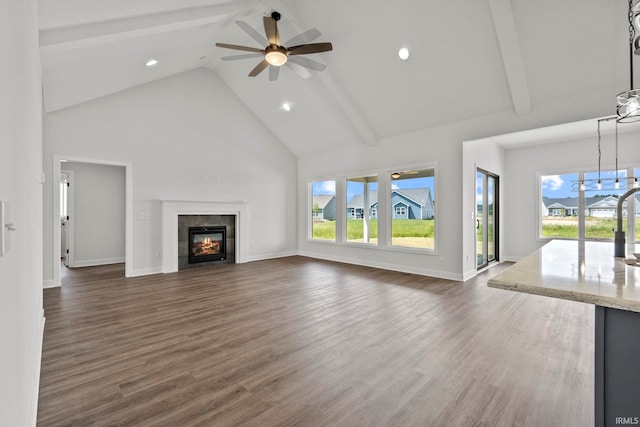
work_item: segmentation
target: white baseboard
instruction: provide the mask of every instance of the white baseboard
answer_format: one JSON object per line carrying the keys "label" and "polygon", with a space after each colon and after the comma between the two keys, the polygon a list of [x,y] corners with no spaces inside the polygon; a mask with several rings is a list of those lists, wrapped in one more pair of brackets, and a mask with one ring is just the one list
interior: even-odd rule
{"label": "white baseboard", "polygon": [[59,287],[61,286],[61,284],[53,279],[43,280],[43,289]]}
{"label": "white baseboard", "polygon": [[523,259],[524,257],[506,256],[505,256],[503,260],[503,261],[512,262],[517,262]]}
{"label": "white baseboard", "polygon": [[105,265],[121,263],[125,262],[125,257],[117,257],[115,258],[98,259],[90,260],[75,260],[73,267],[74,268]]}
{"label": "white baseboard", "polygon": [[30,418],[29,425],[35,427],[37,423],[38,402],[39,396],[39,390],[41,366],[42,352],[44,334],[45,320],[43,309],[41,317],[41,323],[37,327],[36,347],[33,354],[35,355],[33,362],[34,364],[32,372],[34,372],[34,376],[31,381],[31,395]]}
{"label": "white baseboard", "polygon": [[422,268],[405,266],[387,263],[373,262],[366,260],[345,257],[333,256],[320,256],[316,253],[311,253],[303,251],[299,251],[298,255],[331,261],[357,265],[405,273],[420,275],[456,281],[463,281],[463,275],[458,273],[454,273]]}
{"label": "white baseboard", "polygon": [[298,255],[298,253],[294,251],[286,251],[288,252],[283,252],[266,254],[254,255],[248,256],[247,260],[250,262],[253,261],[259,261],[263,260],[274,259]]}
{"label": "white baseboard", "polygon": [[163,267],[159,266],[157,267],[153,267],[138,269],[132,269],[127,271],[126,276],[127,277],[136,277],[157,274],[161,274],[162,272],[162,268]]}
{"label": "white baseboard", "polygon": [[471,271],[470,271],[463,273],[463,281],[466,281],[476,276],[477,275],[477,271],[475,270]]}

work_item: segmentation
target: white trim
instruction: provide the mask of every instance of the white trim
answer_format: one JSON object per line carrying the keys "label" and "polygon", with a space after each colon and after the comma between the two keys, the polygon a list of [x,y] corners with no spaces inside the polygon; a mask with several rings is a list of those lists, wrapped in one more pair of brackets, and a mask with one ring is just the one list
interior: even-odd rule
{"label": "white trim", "polygon": [[136,277],[150,275],[157,274],[161,274],[162,272],[162,268],[160,267],[149,267],[151,268],[133,269],[132,269],[127,277]]}
{"label": "white trim", "polygon": [[475,277],[478,273],[476,270],[472,270],[474,271],[469,271],[465,273],[463,273],[463,281],[467,281]]}
{"label": "white trim", "polygon": [[116,258],[108,258],[102,259],[84,260],[80,261],[76,260],[74,266],[75,267],[84,267],[116,264],[125,262],[125,258],[121,257]]}
{"label": "white trim", "polygon": [[99,164],[103,165],[120,166],[125,168],[126,181],[125,184],[125,277],[132,277],[133,265],[133,167],[130,162],[121,162],[98,159],[92,159],[56,154],[53,157],[53,176],[59,178],[51,180],[53,187],[53,238],[51,243],[53,246],[53,286],[50,279],[43,282],[43,287],[55,287],[60,286],[61,280],[60,249],[61,243],[60,216],[60,196],[59,177],[61,172],[61,162],[64,161]]}
{"label": "white trim", "polygon": [[217,202],[197,201],[161,201],[162,205],[162,273],[169,273],[178,271],[178,215],[236,215],[236,228],[235,232],[236,238],[235,246],[236,252],[235,263],[245,263],[248,259],[247,253],[249,246],[248,235],[248,203],[243,201],[221,201]]}
{"label": "white trim", "polygon": [[298,255],[297,251],[289,251],[285,252],[273,253],[257,255],[252,255],[248,257],[247,262],[250,262],[266,260],[281,258],[290,257]]}
{"label": "white trim", "polygon": [[37,326],[36,335],[36,348],[33,353],[35,357],[33,370],[34,374],[31,380],[31,393],[30,416],[29,425],[35,427],[37,424],[37,418],[39,395],[39,391],[41,367],[42,352],[44,333],[45,323],[44,310],[41,310],[40,321]]}
{"label": "white trim", "polygon": [[61,286],[61,283],[59,279],[56,283],[56,281],[52,279],[48,279],[50,280],[44,280],[43,283],[43,289],[45,289],[59,287]]}
{"label": "white trim", "polygon": [[397,264],[389,263],[374,262],[357,258],[353,258],[337,256],[320,255],[314,252],[299,251],[299,255],[317,259],[321,259],[331,261],[363,266],[419,275],[456,281],[463,281],[463,275],[459,273],[444,272],[440,270],[435,270],[423,268],[406,266],[401,266]]}

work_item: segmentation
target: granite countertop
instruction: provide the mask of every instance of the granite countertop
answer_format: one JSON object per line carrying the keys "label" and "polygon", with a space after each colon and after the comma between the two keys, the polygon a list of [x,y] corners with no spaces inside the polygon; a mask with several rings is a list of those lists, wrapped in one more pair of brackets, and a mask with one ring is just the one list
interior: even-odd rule
{"label": "granite countertop", "polygon": [[[594,304],[607,307],[640,312],[640,266],[626,265],[623,258],[614,258],[613,242],[553,240],[488,281],[488,286],[508,290]],[[640,245],[627,245],[627,257],[633,257],[633,252],[640,252]]]}

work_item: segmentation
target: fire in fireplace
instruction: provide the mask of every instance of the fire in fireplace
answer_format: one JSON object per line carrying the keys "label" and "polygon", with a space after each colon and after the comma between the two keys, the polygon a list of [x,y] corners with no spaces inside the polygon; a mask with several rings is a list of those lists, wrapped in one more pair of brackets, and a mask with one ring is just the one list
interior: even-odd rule
{"label": "fire in fireplace", "polygon": [[191,227],[188,229],[189,233],[189,264],[222,260],[226,259],[226,226],[215,226],[213,227]]}

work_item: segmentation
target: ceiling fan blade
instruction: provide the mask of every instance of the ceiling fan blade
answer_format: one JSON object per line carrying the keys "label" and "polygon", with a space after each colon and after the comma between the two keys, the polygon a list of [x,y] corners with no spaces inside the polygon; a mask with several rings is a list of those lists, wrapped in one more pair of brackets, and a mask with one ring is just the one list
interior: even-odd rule
{"label": "ceiling fan blade", "polygon": [[265,51],[262,49],[244,46],[222,43],[216,43],[216,46],[224,48],[231,49],[246,51],[259,53],[263,53]]}
{"label": "ceiling fan blade", "polygon": [[249,54],[244,54],[236,55],[221,57],[220,59],[224,61],[242,60],[245,59],[257,58],[264,55],[262,54],[264,53],[247,53]]}
{"label": "ceiling fan blade", "polygon": [[270,81],[274,81],[278,79],[280,68],[279,66],[275,66],[271,65],[269,68],[269,79]]}
{"label": "ceiling fan blade", "polygon": [[269,45],[273,45],[280,46],[280,39],[277,26],[277,22],[274,18],[265,16],[263,20],[265,31]]}
{"label": "ceiling fan blade", "polygon": [[311,59],[304,57],[289,57],[288,60],[304,67],[312,69],[318,71],[323,71],[326,67],[326,65]]}
{"label": "ceiling fan blade", "polygon": [[307,68],[304,67],[291,61],[287,61],[284,66],[286,66],[293,71],[300,77],[303,79],[307,79],[312,76],[311,75]]}
{"label": "ceiling fan blade", "polygon": [[292,45],[299,45],[312,42],[321,36],[321,33],[315,28],[306,31],[292,38],[284,43],[285,46]]}
{"label": "ceiling fan blade", "polygon": [[247,23],[239,20],[234,22],[243,30],[253,39],[257,42],[262,46],[269,45],[265,37]]}
{"label": "ceiling fan blade", "polygon": [[249,74],[250,77],[254,77],[261,73],[269,64],[266,60],[262,60]]}
{"label": "ceiling fan blade", "polygon": [[332,44],[329,42],[325,42],[323,43],[319,43],[305,44],[291,47],[287,49],[290,56],[291,55],[295,55],[317,53],[324,52],[332,50]]}

